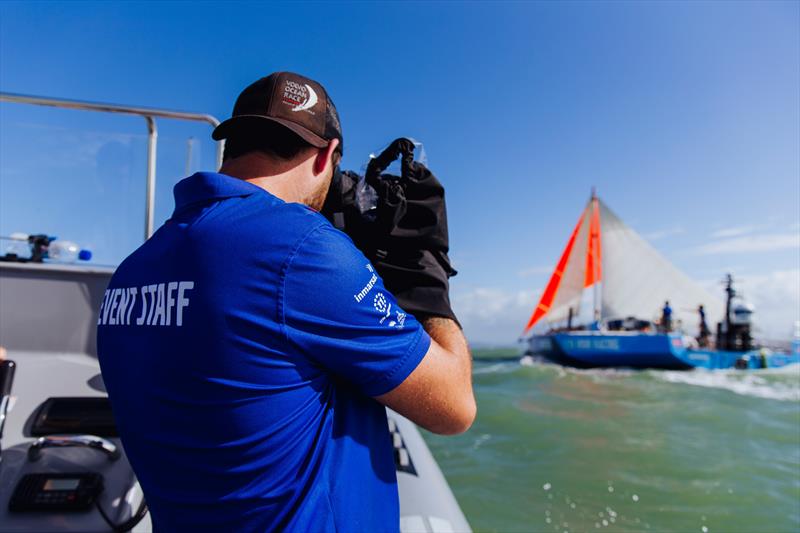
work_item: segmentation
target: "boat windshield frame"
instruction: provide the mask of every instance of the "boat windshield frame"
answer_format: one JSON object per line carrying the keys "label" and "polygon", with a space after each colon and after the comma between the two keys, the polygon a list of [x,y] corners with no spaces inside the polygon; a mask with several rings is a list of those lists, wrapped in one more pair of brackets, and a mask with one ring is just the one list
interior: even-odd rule
{"label": "boat windshield frame", "polygon": [[[144,233],[145,240],[152,236],[154,229],[156,183],[156,161],[158,137],[157,118],[209,123],[213,127],[220,125],[220,120],[209,114],[187,112],[154,108],[75,100],[4,92],[0,92],[0,102],[54,107],[58,108],[99,112],[140,116],[145,119],[148,130],[146,178],[146,195]],[[224,148],[224,140],[217,142],[216,151],[216,159],[217,167],[221,167]]]}

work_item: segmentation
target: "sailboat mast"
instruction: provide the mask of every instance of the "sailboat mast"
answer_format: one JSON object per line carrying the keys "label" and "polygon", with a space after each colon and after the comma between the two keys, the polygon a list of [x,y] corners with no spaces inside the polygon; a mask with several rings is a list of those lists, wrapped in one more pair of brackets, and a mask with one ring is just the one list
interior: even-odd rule
{"label": "sailboat mast", "polygon": [[593,300],[594,318],[595,323],[600,320],[601,314],[599,294],[599,284],[595,283],[593,287]]}
{"label": "sailboat mast", "polygon": [[591,226],[592,232],[590,236],[590,244],[592,248],[593,259],[592,263],[593,277],[594,282],[593,287],[593,318],[595,322],[599,321],[601,316],[601,305],[599,289],[600,271],[599,267],[600,263],[600,243],[599,204],[596,193],[595,187],[592,187],[592,196],[591,201],[592,211],[591,218],[592,222]]}

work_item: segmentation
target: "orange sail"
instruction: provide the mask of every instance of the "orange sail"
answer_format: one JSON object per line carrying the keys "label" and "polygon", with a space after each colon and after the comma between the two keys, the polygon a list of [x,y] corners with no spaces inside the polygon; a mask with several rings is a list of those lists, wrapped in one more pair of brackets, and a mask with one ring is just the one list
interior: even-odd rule
{"label": "orange sail", "polygon": [[589,236],[589,240],[587,250],[584,287],[587,288],[600,281],[602,276],[601,245],[600,216],[600,212],[598,199],[596,197],[591,200],[590,208],[592,209],[590,221]]}
{"label": "orange sail", "polygon": [[524,329],[523,334],[527,333],[549,310],[560,286],[566,265],[572,253],[576,238],[585,217],[585,212],[583,212],[576,225],[557,265],[542,295],[538,304]]}

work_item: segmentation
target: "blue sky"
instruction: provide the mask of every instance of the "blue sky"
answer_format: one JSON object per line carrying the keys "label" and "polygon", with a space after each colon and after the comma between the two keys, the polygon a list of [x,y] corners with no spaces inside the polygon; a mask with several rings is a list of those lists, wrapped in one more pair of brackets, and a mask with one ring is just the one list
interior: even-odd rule
{"label": "blue sky", "polygon": [[[512,341],[521,329],[593,186],[611,208],[689,275],[712,288],[728,269],[741,277],[744,291],[758,305],[764,335],[788,337],[800,304],[800,2],[343,3],[4,3],[0,4],[0,88],[4,91],[206,112],[225,118],[238,92],[252,80],[275,70],[296,70],[325,84],[341,114],[345,138],[345,167],[359,169],[370,153],[397,136],[410,135],[424,142],[431,168],[447,186],[453,258],[460,273],[453,281],[453,298],[471,339],[492,342]],[[0,233],[43,230],[93,246],[97,259],[111,263],[141,240],[145,134],[142,120],[0,104]],[[168,217],[171,205],[170,188],[185,172],[187,137],[196,137],[192,169],[211,167],[213,150],[205,127],[160,122],[158,220]]]}

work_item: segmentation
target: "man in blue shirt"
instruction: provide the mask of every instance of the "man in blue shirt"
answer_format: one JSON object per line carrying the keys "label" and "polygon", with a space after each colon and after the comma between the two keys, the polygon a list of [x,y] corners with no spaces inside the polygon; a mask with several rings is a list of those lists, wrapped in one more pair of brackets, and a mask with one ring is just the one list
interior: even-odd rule
{"label": "man in blue shirt", "polygon": [[322,85],[294,73],[275,73],[252,84],[238,97],[232,117],[214,131],[214,139],[228,139],[221,173],[197,173],[175,185],[175,213],[156,233],[119,266],[105,294],[98,322],[98,351],[102,371],[124,447],[144,491],[156,531],[397,531],[399,524],[397,485],[384,405],[390,407],[431,431],[447,434],[465,432],[476,416],[467,343],[454,320],[432,317],[416,319],[402,311],[370,263],[348,238],[318,213],[341,155],[341,132],[335,108]]}
{"label": "man in blue shirt", "polygon": [[662,308],[662,312],[661,325],[663,330],[668,333],[672,331],[672,309],[670,306],[669,301],[665,301],[664,307]]}

